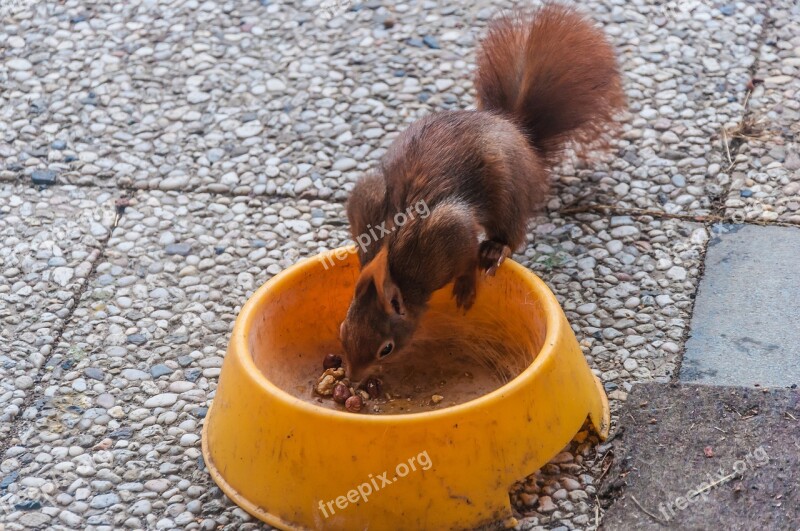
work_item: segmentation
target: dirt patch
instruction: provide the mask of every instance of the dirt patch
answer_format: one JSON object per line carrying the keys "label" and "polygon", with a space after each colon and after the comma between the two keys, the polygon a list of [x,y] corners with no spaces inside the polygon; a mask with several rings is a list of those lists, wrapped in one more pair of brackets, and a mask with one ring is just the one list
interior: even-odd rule
{"label": "dirt patch", "polygon": [[635,386],[621,412],[618,434],[614,440],[614,462],[601,488],[600,499],[607,508],[601,527],[608,530],[643,529],[681,529],[685,530],[728,529],[799,529],[800,520],[800,392],[796,389],[763,389],[650,383]]}

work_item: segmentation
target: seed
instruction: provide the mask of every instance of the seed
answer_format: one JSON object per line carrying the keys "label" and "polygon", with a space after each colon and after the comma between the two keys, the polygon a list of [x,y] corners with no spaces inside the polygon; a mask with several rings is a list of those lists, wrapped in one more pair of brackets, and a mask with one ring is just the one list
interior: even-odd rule
{"label": "seed", "polygon": [[323,361],[323,368],[325,369],[338,368],[342,366],[342,359],[340,356],[333,353],[328,353],[325,357]]}
{"label": "seed", "polygon": [[344,404],[351,396],[350,390],[346,384],[340,382],[335,385],[333,392],[333,397],[334,401],[340,404]]}
{"label": "seed", "polygon": [[379,397],[381,395],[382,387],[380,380],[376,378],[368,378],[365,383],[365,388],[370,398],[374,399]]}
{"label": "seed", "polygon": [[363,401],[361,397],[357,395],[354,395],[346,399],[345,406],[348,411],[354,412],[358,412],[362,409],[363,405]]}
{"label": "seed", "polygon": [[440,395],[436,394],[433,394],[431,398],[433,404],[437,404],[444,400],[444,397]]}

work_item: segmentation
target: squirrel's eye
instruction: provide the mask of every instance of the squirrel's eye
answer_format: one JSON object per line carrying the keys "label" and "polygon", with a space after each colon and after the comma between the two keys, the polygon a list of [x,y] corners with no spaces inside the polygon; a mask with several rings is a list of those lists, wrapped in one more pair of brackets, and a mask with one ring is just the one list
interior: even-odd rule
{"label": "squirrel's eye", "polygon": [[388,342],[384,344],[381,348],[378,353],[378,358],[383,358],[387,356],[393,351],[394,345],[392,341],[388,341]]}

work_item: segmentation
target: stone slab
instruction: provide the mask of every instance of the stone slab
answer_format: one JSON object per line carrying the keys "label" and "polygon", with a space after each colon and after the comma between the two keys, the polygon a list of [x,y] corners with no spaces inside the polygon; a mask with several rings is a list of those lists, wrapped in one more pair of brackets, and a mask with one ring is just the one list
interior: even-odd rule
{"label": "stone slab", "polygon": [[681,381],[720,385],[763,386],[788,386],[800,383],[800,274],[800,228],[772,226],[740,225],[719,225],[708,249],[704,276],[700,284],[691,325],[691,336],[687,342],[680,375]]}
{"label": "stone slab", "polygon": [[0,189],[0,449],[8,440],[12,425],[22,412],[22,406],[28,398],[44,362],[51,354],[56,337],[77,302],[78,295],[101,251],[102,243],[107,237],[115,219],[114,194],[108,191],[84,189],[72,186],[39,189],[19,184],[4,184]]}

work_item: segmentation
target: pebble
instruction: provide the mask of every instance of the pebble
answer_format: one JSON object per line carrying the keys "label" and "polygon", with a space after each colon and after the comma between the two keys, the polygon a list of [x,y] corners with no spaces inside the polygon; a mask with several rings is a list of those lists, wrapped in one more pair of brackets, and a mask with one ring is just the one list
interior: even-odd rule
{"label": "pebble", "polygon": [[427,36],[423,37],[422,42],[428,47],[432,49],[439,49],[440,47],[438,40],[434,37],[429,35],[425,35]]}
{"label": "pebble", "polygon": [[546,513],[550,513],[557,510],[558,508],[553,502],[550,496],[541,496],[539,499],[539,503],[537,509],[539,512]]}
{"label": "pebble", "polygon": [[142,380],[146,380],[150,379],[150,375],[143,371],[136,369],[127,368],[122,370],[121,376],[127,380],[136,381]]}
{"label": "pebble", "polygon": [[127,341],[130,343],[137,345],[141,345],[147,342],[147,338],[142,334],[132,334],[128,336],[127,337]]}
{"label": "pebble", "polygon": [[668,270],[666,274],[669,279],[677,281],[684,281],[687,277],[687,272],[685,268],[678,266],[673,266]]}
{"label": "pebble", "polygon": [[263,127],[261,123],[256,121],[252,121],[246,123],[239,127],[235,130],[236,136],[241,139],[245,139],[253,137],[259,135],[263,131]]}
{"label": "pebble", "polygon": [[187,256],[191,253],[192,245],[188,243],[172,243],[167,245],[164,252],[168,255],[172,255]]}
{"label": "pebble", "polygon": [[153,378],[158,378],[162,376],[166,376],[171,374],[175,371],[163,364],[157,364],[151,368],[150,372]]}
{"label": "pebble", "polygon": [[25,390],[31,388],[34,384],[34,380],[30,376],[24,375],[15,379],[14,384],[16,388]]}
{"label": "pebble", "polygon": [[18,71],[26,71],[32,69],[32,64],[25,59],[21,58],[11,58],[5,62],[5,65],[8,69]]}
{"label": "pebble", "polygon": [[267,90],[271,92],[283,92],[286,88],[286,84],[282,81],[276,78],[272,78],[266,81],[266,86]]}
{"label": "pebble", "polygon": [[100,381],[103,381],[104,377],[104,372],[100,369],[92,367],[85,369],[84,374],[89,378]]}
{"label": "pebble", "polygon": [[114,493],[108,493],[106,494],[101,494],[93,497],[90,502],[90,507],[94,509],[105,509],[110,507],[115,504],[120,503],[120,499],[118,495]]}
{"label": "pebble", "polygon": [[610,231],[611,236],[614,238],[623,238],[635,236],[639,234],[639,229],[634,226],[621,226],[615,228]]}
{"label": "pebble", "polygon": [[22,37],[16,36],[12,36],[7,39],[8,45],[12,48],[18,49],[25,47],[25,41]]}
{"label": "pebble", "polygon": [[[130,507],[129,511],[131,515],[138,516],[142,516],[150,514],[152,510],[152,506],[150,501],[145,499],[146,500],[139,500],[133,503]],[[159,492],[158,490],[154,492]]]}
{"label": "pebble", "polygon": [[81,516],[70,511],[66,510],[62,510],[62,511],[58,513],[58,518],[68,526],[75,528],[79,528],[82,524],[83,520]]}
{"label": "pebble", "polygon": [[348,171],[353,169],[357,166],[357,162],[351,158],[343,158],[336,161],[333,166],[333,170],[340,171]]}
{"label": "pebble", "polygon": [[149,480],[144,483],[144,488],[150,491],[158,493],[162,493],[168,489],[170,485],[169,481],[162,479],[152,479],[154,480]]}
{"label": "pebble", "polygon": [[167,407],[174,405],[177,401],[178,395],[174,393],[162,393],[149,398],[144,402],[144,407],[148,408]]}

